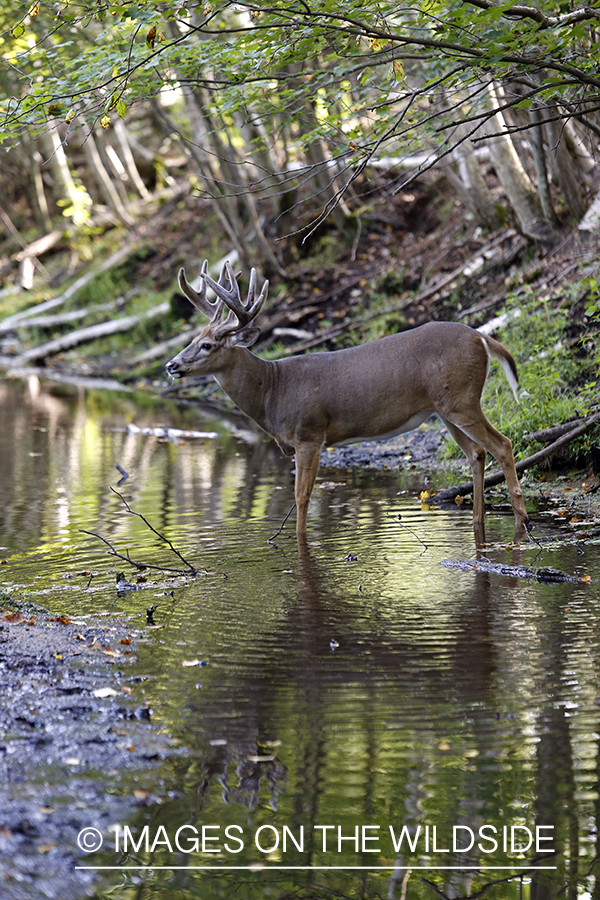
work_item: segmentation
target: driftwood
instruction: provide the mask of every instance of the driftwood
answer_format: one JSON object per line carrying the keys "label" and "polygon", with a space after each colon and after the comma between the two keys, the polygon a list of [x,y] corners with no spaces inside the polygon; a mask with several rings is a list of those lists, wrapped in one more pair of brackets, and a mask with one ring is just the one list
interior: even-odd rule
{"label": "driftwood", "polygon": [[220,437],[220,433],[212,432],[179,429],[166,426],[154,426],[140,427],[131,422],[126,428],[127,434],[134,435],[154,436],[177,444],[180,440],[195,439],[215,439]]}
{"label": "driftwood", "polygon": [[[523,460],[516,463],[515,468],[519,473],[537,464],[553,454],[576,438],[590,430],[600,419],[600,411],[580,421],[580,423],[554,441],[546,447]],[[435,502],[445,502],[454,500],[458,496],[462,496],[472,493],[473,489],[473,481],[451,487],[438,492],[435,496]],[[492,487],[504,481],[504,473],[495,471],[485,478],[484,488]]]}
{"label": "driftwood", "polygon": [[60,242],[64,237],[64,232],[59,230],[55,230],[40,237],[28,244],[25,243],[22,250],[16,254],[15,259],[19,262],[27,256],[34,257],[38,257],[46,253]]}
{"label": "driftwood", "polygon": [[169,303],[165,302],[148,310],[142,314],[123,317],[83,328],[30,349],[14,360],[14,367],[22,367],[34,360],[40,360],[65,351],[74,347],[100,338],[130,330],[141,322],[167,313],[169,309]]}
{"label": "driftwood", "polygon": [[[513,229],[507,229],[487,244],[476,251],[469,261],[464,261],[454,270],[442,276],[434,283],[418,292],[415,299],[420,303],[429,298],[461,276],[468,276],[474,271],[479,271],[485,265],[497,265],[512,259],[516,252],[520,251],[526,244],[525,239],[518,239],[515,245],[504,254],[492,255],[492,251],[508,239],[514,237],[515,233]],[[482,262],[477,268],[473,268],[480,258]]]}

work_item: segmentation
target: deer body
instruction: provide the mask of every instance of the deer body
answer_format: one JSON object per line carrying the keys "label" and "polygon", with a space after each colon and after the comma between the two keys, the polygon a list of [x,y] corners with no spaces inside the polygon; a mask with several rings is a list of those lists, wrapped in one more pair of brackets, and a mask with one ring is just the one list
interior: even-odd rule
{"label": "deer body", "polygon": [[[518,532],[525,528],[527,516],[514,465],[510,441],[488,423],[479,404],[491,357],[499,359],[514,391],[516,387],[516,366],[508,350],[492,338],[484,338],[468,326],[455,323],[434,322],[352,348],[271,361],[260,360],[248,348],[259,334],[250,324],[262,304],[266,289],[252,307],[254,275],[247,305],[243,307],[232,270],[225,268],[217,284],[206,274],[206,263],[202,275],[222,302],[210,304],[205,295],[196,294],[180,272],[180,285],[188,297],[213,320],[195,340],[166,365],[170,375],[212,374],[235,404],[275,439],[285,454],[296,457],[297,532],[304,535],[309,501],[317,473],[322,446],[359,440],[390,437],[415,428],[435,411],[468,457],[473,473],[473,521],[482,524],[484,516],[483,480],[486,451],[491,452],[501,465],[507,481]],[[224,303],[236,314],[235,323],[231,312],[223,323]]]}

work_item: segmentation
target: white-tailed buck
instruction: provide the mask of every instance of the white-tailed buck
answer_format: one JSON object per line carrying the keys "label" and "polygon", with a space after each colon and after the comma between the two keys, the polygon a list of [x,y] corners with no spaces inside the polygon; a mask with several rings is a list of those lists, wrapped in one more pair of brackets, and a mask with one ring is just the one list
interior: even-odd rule
{"label": "white-tailed buck", "polygon": [[[464,325],[450,322],[434,322],[348,349],[292,357],[274,361],[261,360],[248,349],[257,339],[261,331],[253,323],[267,296],[268,281],[256,297],[256,271],[251,270],[247,302],[243,303],[233,269],[227,261],[216,283],[208,274],[207,260],[202,266],[202,291],[196,292],[188,282],[181,268],[178,281],[183,294],[211,320],[202,333],[166,365],[171,377],[211,373],[237,406],[274,437],[284,454],[296,457],[295,493],[298,535],[305,535],[309,500],[317,474],[322,447],[364,439],[388,438],[415,428],[435,411],[468,458],[473,474],[473,520],[482,526],[484,518],[484,466],[487,450],[497,459],[505,475],[519,535],[524,533],[528,519],[513,460],[511,442],[488,422],[479,405],[491,358],[498,359],[514,392],[518,384],[515,360],[502,344]],[[214,302],[207,299],[207,285],[217,294]]]}

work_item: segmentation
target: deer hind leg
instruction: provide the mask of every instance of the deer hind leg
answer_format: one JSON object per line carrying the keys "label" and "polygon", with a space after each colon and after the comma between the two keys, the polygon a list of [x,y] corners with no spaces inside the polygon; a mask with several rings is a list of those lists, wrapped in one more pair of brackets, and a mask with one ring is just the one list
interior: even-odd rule
{"label": "deer hind leg", "polygon": [[484,474],[486,454],[486,450],[451,422],[442,417],[443,422],[456,442],[465,454],[472,470],[473,480],[473,520],[475,524],[483,524],[485,512],[484,497]]}
{"label": "deer hind leg", "polygon": [[[493,455],[500,465],[505,477],[515,518],[517,534],[524,534],[529,520],[516,472],[510,440],[491,425],[480,409],[479,416],[456,414],[452,414],[450,422],[471,439]],[[483,485],[480,490],[483,496]]]}
{"label": "deer hind leg", "polygon": [[322,444],[305,443],[296,447],[295,462],[296,473],[295,478],[295,497],[297,509],[297,518],[296,531],[298,535],[304,535],[306,530],[308,506],[319,466],[321,446]]}

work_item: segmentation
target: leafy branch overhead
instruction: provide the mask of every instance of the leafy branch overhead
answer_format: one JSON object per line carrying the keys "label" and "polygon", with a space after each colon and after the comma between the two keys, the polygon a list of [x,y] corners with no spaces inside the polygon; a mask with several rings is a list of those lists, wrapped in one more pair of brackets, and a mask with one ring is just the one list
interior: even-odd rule
{"label": "leafy branch overhead", "polygon": [[[66,145],[74,128],[90,134],[97,124],[108,130],[120,119],[127,121],[138,103],[153,102],[155,114],[197,165],[203,194],[220,200],[229,229],[240,234],[230,199],[243,194],[252,214],[252,197],[271,199],[273,219],[283,218],[302,193],[309,221],[335,210],[339,216],[361,211],[365,200],[354,195],[352,185],[383,158],[419,157],[407,172],[396,169],[391,190],[399,190],[420,172],[447,158],[453,163],[482,139],[507,153],[506,138],[531,130],[532,157],[539,137],[548,168],[560,142],[580,143],[591,157],[599,134],[600,86],[596,32],[600,10],[580,3],[568,11],[556,0],[543,0],[537,7],[489,0],[423,0],[415,5],[384,0],[329,0],[285,2],[162,3],[141,0],[133,5],[115,2],[54,5],[14,3],[0,12],[3,101],[0,105],[0,137],[8,147],[28,135],[58,128]],[[538,203],[523,211],[512,197],[499,163],[498,173],[524,233],[537,239],[535,221],[543,219],[552,225],[554,216],[543,199],[543,173],[536,168]],[[560,183],[566,205],[575,218],[581,218],[586,202]]]}

